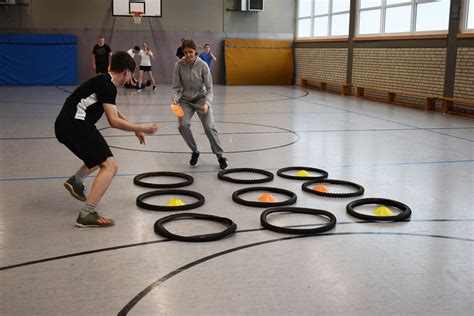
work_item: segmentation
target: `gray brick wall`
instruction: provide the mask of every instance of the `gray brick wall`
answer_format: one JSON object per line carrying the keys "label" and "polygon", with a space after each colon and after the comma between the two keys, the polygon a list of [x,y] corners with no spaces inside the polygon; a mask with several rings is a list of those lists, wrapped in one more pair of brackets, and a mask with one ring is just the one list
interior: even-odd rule
{"label": "gray brick wall", "polygon": [[[459,47],[457,52],[457,56],[456,71],[455,80],[454,97],[457,98],[469,100],[474,100],[474,47]],[[474,110],[473,106],[459,105],[455,105],[457,108],[465,110]]]}
{"label": "gray brick wall", "polygon": [[[299,85],[301,82],[301,78],[308,79],[308,83],[312,85],[317,85],[320,83],[316,83],[315,79],[324,79],[333,81],[346,82],[347,58],[348,48],[295,48],[295,57],[296,79],[295,83]],[[329,86],[328,89],[333,88]]]}
{"label": "gray brick wall", "polygon": [[[353,86],[364,85],[377,87],[438,96],[443,96],[445,72],[446,48],[354,48],[352,82]],[[302,78],[308,79],[309,84],[317,85],[315,79],[322,79],[345,82],[347,61],[347,48],[295,48],[296,84],[300,84]],[[474,47],[458,47],[454,97],[469,100],[474,100]],[[396,96],[396,101],[423,105],[425,99],[400,96]],[[366,90],[365,94],[370,97],[386,99],[386,94]],[[455,104],[456,110],[472,112],[474,107],[465,105]],[[438,101],[437,110],[442,106]]]}
{"label": "gray brick wall", "polygon": [[[434,95],[443,95],[443,91],[445,68],[446,48],[354,48],[353,73],[353,84],[365,85],[418,93],[424,93]],[[400,97],[397,96],[397,101],[419,104],[423,104],[424,100],[420,98]],[[384,98],[385,94],[369,92],[365,94],[374,97],[379,97]]]}

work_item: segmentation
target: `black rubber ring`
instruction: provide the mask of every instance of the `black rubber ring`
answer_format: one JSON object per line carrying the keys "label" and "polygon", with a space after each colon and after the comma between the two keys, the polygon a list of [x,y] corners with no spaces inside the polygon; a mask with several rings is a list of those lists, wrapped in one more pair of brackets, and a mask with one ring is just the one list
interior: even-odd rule
{"label": "black rubber ring", "polygon": [[[133,181],[135,185],[143,187],[160,189],[161,188],[176,188],[188,186],[194,182],[194,178],[191,176],[183,173],[173,172],[150,172],[144,173],[138,175],[134,177]],[[141,181],[142,179],[150,177],[158,177],[160,176],[167,176],[181,178],[185,179],[185,181],[176,183],[166,184],[158,184]]]}
{"label": "black rubber ring", "polygon": [[[296,194],[288,190],[272,187],[248,187],[250,188],[245,188],[235,191],[232,196],[233,201],[239,204],[255,207],[266,207],[281,206],[290,205],[296,203],[297,198]],[[280,194],[286,195],[290,198],[288,200],[277,202],[271,202],[249,201],[240,198],[239,195],[253,191],[267,191]]]}
{"label": "black rubber ring", "polygon": [[[330,179],[324,179],[322,180],[316,180],[308,181],[302,184],[302,189],[307,192],[321,196],[325,197],[336,198],[345,198],[359,196],[364,194],[364,188],[360,185],[352,182],[340,180]],[[352,187],[357,190],[355,192],[345,193],[340,193],[322,192],[311,189],[309,186],[315,184],[323,184],[323,183],[340,185]]]}
{"label": "black rubber ring", "polygon": [[[260,221],[262,226],[271,231],[288,234],[300,234],[309,235],[322,233],[331,229],[335,227],[337,220],[335,216],[331,213],[325,210],[307,208],[293,207],[279,207],[267,209],[263,212],[260,217]],[[267,215],[274,213],[278,213],[280,212],[300,213],[304,214],[319,215],[324,217],[329,220],[327,224],[314,228],[306,229],[294,228],[282,227],[273,225],[267,222]]]}
{"label": "black rubber ring", "polygon": [[[284,178],[296,180],[320,180],[324,179],[328,177],[328,173],[324,170],[310,167],[299,166],[296,166],[292,167],[288,167],[282,168],[277,171],[277,175]],[[319,173],[322,175],[320,176],[296,176],[288,175],[283,172],[290,171],[291,170],[303,170],[310,171],[315,173]]]}
{"label": "black rubber ring", "polygon": [[[154,225],[154,229],[156,233],[162,236],[170,239],[175,240],[190,242],[202,242],[213,241],[221,239],[235,232],[237,228],[237,226],[232,220],[228,218],[196,213],[182,213],[178,214],[173,214],[162,218],[156,221]],[[178,219],[183,219],[185,218],[192,219],[207,220],[217,222],[229,226],[221,232],[217,233],[199,235],[187,236],[183,236],[171,233],[162,225],[168,222]]]}
{"label": "black rubber ring", "polygon": [[[248,168],[232,168],[234,169],[229,169],[221,171],[218,174],[218,178],[221,180],[230,182],[234,183],[245,184],[254,184],[268,182],[273,181],[274,177],[273,173],[270,172],[265,170],[260,169]],[[237,172],[241,172],[254,173],[261,174],[265,176],[265,178],[257,179],[237,179],[226,176],[231,173],[239,173]]]}
{"label": "black rubber ring", "polygon": [[[169,189],[167,190],[157,190],[144,193],[138,196],[136,200],[136,205],[144,209],[152,210],[157,211],[177,211],[188,210],[196,208],[203,205],[205,201],[205,199],[203,195],[197,192],[185,190],[175,189]],[[145,203],[143,200],[150,197],[160,195],[181,195],[190,196],[196,198],[197,200],[196,202],[189,204],[177,206],[156,205]]]}
{"label": "black rubber ring", "polygon": [[[398,201],[382,198],[365,198],[350,202],[346,207],[347,213],[354,217],[364,220],[368,221],[383,222],[389,222],[402,221],[410,217],[412,213],[411,209],[406,205]],[[362,205],[366,205],[369,204],[376,204],[390,206],[398,208],[402,213],[392,216],[380,216],[364,214],[356,212],[354,208]]]}

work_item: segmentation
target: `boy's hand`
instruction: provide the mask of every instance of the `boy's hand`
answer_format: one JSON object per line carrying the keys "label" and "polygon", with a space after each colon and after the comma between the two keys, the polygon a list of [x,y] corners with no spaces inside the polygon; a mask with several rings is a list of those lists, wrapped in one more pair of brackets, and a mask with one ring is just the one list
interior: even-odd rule
{"label": "boy's hand", "polygon": [[149,123],[145,124],[140,124],[141,130],[142,131],[136,131],[135,134],[141,144],[145,145],[145,134],[146,134],[150,135],[155,133],[157,131],[158,127],[158,125],[154,123]]}
{"label": "boy's hand", "polygon": [[145,145],[145,138],[144,134],[139,132],[135,132],[135,134],[138,139],[140,143],[141,144]]}
{"label": "boy's hand", "polygon": [[155,133],[157,131],[158,127],[159,126],[155,123],[148,123],[144,124],[141,124],[142,128],[142,133],[150,135]]}

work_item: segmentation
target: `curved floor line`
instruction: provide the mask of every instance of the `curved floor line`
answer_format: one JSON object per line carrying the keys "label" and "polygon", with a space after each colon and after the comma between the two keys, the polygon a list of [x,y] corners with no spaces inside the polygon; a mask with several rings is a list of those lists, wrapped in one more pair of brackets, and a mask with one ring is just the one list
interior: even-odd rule
{"label": "curved floor line", "polygon": [[[260,100],[255,101],[233,102],[220,102],[212,103],[217,105],[240,104],[253,103],[272,102],[289,100],[293,99],[297,99],[305,97],[309,94],[308,91],[303,91],[304,93],[303,95],[294,97],[287,97],[278,99]],[[56,103],[46,103],[26,101],[4,100],[0,100],[0,103],[11,103],[28,104],[51,105],[58,106],[62,106],[63,101]],[[157,105],[162,106],[169,106],[169,103],[152,103],[148,104],[141,104],[140,106],[144,105],[145,106],[153,106]],[[58,87],[54,87],[62,91],[64,92],[71,93],[73,92]],[[120,106],[132,106],[137,107],[133,104],[120,104]],[[294,90],[298,90],[295,86]],[[125,97],[129,94],[124,94]],[[163,96],[166,94],[160,94]]]}
{"label": "curved floor line", "polygon": [[[244,135],[265,134],[296,134],[286,131],[279,131],[273,132],[267,131],[269,132],[227,132],[219,133],[219,135]],[[56,136],[45,136],[43,137],[0,137],[0,141],[11,140],[27,140],[56,139]],[[132,134],[125,135],[103,135],[104,138],[136,138],[136,136]],[[170,133],[166,134],[161,134],[147,135],[146,138],[153,137],[178,136],[182,136],[178,133]],[[200,136],[204,136],[206,133],[199,133]]]}
{"label": "curved floor line", "polygon": [[[67,93],[72,94],[73,92],[74,91],[70,91],[61,87],[57,86],[55,86],[55,88]],[[76,89],[75,87],[74,89]]]}
{"label": "curved floor line", "polygon": [[335,236],[346,235],[387,235],[402,236],[427,237],[447,239],[474,242],[474,239],[469,239],[438,235],[407,233],[381,232],[342,232],[340,233],[326,233],[318,235],[314,235],[294,236],[272,239],[240,246],[222,251],[202,258],[189,263],[169,273],[152,283],[133,298],[122,308],[118,314],[120,316],[125,315],[142,299],[153,290],[174,276],[189,269],[202,263],[224,255],[245,249],[276,242],[302,238],[313,237]]}
{"label": "curved floor line", "polygon": [[[271,134],[302,133],[328,133],[351,132],[375,132],[398,131],[414,131],[421,130],[418,128],[381,128],[379,129],[349,129],[317,130],[296,130],[291,132],[287,131],[281,131],[243,132],[219,132],[219,135],[242,135],[265,134]],[[0,137],[0,141],[9,140],[31,140],[52,139],[56,139],[56,136],[42,136],[38,137]],[[104,137],[109,138],[135,138],[136,136],[132,134],[127,134],[125,135],[103,135]],[[161,134],[148,135],[145,137],[154,137],[177,136],[181,135],[178,133],[167,133],[169,134],[159,133]],[[450,130],[457,129],[455,130],[466,129],[474,129],[474,127],[470,128],[445,128]],[[168,122],[170,121],[157,121],[157,123]],[[206,134],[204,133],[199,133],[200,137]],[[100,128],[100,130],[107,129],[105,128]],[[442,127],[437,129],[443,129]]]}
{"label": "curved floor line", "polygon": [[[249,150],[228,151],[224,152],[228,154],[231,153],[240,153],[255,152],[271,150],[290,146],[294,144],[299,141],[300,135],[296,132],[285,128],[262,124],[239,122],[217,121],[214,122],[218,123],[235,124],[265,127],[283,131],[294,135],[297,137],[292,141],[282,145],[257,149]],[[166,151],[152,150],[138,149],[128,148],[115,146],[109,144],[109,147],[116,149],[136,152],[157,153],[180,154],[184,154],[188,155],[190,151]],[[104,127],[99,129],[100,131],[112,128],[110,127]],[[204,151],[200,154],[214,154],[211,152],[204,152]],[[161,121],[164,122],[169,122],[167,121]],[[138,122],[141,123],[146,123],[144,122]]]}
{"label": "curved floor line", "polygon": [[[31,265],[64,259],[79,256],[122,249],[127,248],[131,248],[146,245],[165,242],[172,241],[168,239],[159,240],[129,244],[92,250],[69,254],[30,261],[17,264],[0,267],[0,271],[5,270]],[[424,220],[405,220],[399,222],[473,222],[474,219],[426,219]],[[241,230],[239,230],[234,233],[243,233],[261,231],[266,229],[262,227],[258,228]],[[369,221],[351,221],[349,222],[338,222],[337,225],[357,224],[366,223],[374,223]],[[300,225],[292,225],[286,227],[291,227],[295,228],[300,227],[309,227],[318,226],[318,224],[302,224]]]}

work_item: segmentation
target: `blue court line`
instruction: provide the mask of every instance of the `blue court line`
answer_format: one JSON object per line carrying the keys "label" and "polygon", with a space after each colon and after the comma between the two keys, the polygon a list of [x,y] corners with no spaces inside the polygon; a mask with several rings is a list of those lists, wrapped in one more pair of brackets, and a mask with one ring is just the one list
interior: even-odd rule
{"label": "blue court line", "polygon": [[[323,165],[317,167],[326,169],[329,168],[348,168],[365,167],[388,166],[416,165],[446,164],[473,163],[474,163],[474,160],[447,160],[445,161],[435,161],[413,162],[406,162],[384,163],[369,164],[347,165]],[[47,180],[68,179],[70,175],[68,176],[61,176],[39,177],[10,178],[0,178],[0,182],[15,181],[24,181],[43,180]],[[199,170],[177,171],[178,172],[189,174],[217,173],[221,170],[216,168],[217,169],[203,169]],[[116,177],[133,177],[139,174],[131,173],[125,173],[121,174],[117,174]],[[270,168],[263,168],[261,169],[272,171],[280,170],[281,166],[277,168],[274,167]],[[95,176],[89,176],[89,178],[95,178]]]}

